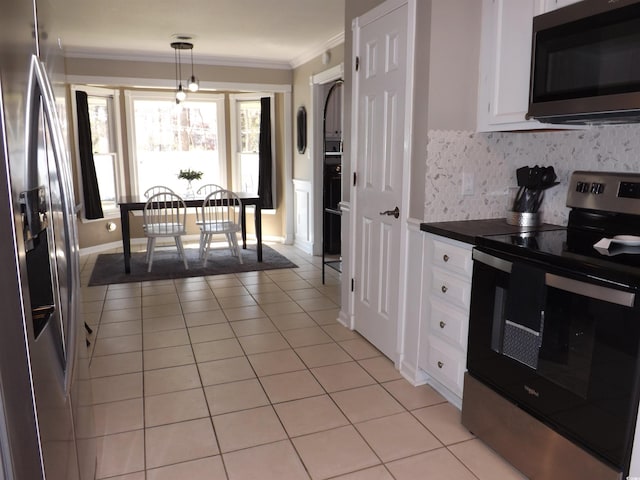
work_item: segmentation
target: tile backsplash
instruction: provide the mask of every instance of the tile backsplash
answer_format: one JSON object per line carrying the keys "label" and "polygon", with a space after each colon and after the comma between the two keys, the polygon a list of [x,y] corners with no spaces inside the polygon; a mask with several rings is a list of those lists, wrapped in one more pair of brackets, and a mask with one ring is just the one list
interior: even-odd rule
{"label": "tile backsplash", "polygon": [[[504,217],[509,204],[510,190],[517,186],[516,169],[523,166],[553,166],[560,184],[547,190],[540,210],[544,222],[566,225],[569,209],[565,206],[568,182],[571,173],[576,170],[621,171],[640,172],[640,125],[595,127],[585,130],[534,132],[515,132],[479,133],[474,132],[433,130],[429,132],[427,155],[424,220],[428,222]],[[463,174],[473,177],[473,194],[462,195],[462,184]]]}

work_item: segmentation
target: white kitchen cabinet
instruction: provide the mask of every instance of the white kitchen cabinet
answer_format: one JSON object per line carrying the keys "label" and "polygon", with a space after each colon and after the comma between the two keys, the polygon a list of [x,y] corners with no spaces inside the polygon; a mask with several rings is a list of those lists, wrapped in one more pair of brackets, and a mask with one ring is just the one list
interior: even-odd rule
{"label": "white kitchen cabinet", "polygon": [[570,3],[570,0],[483,0],[479,74],[477,124],[477,131],[499,131],[528,130],[546,128],[562,129],[572,127],[544,124],[534,120],[524,120],[527,111],[530,80],[530,62],[532,43],[532,21],[534,16]]}
{"label": "white kitchen cabinet", "polygon": [[471,245],[440,236],[426,233],[426,261],[429,271],[425,279],[425,315],[422,320],[425,336],[420,349],[418,365],[436,382],[431,382],[435,389],[445,387],[449,392],[441,391],[445,397],[451,398],[450,391],[457,400],[461,400],[463,391],[463,375],[466,368],[466,357],[472,269]]}

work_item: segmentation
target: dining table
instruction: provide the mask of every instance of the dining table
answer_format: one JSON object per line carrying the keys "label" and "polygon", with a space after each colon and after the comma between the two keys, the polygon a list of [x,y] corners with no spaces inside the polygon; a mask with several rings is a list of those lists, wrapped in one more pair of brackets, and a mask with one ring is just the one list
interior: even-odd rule
{"label": "dining table", "polygon": [[[130,221],[130,213],[134,211],[142,211],[147,201],[146,197],[139,195],[133,195],[119,197],[118,202],[120,210],[124,264],[126,274],[131,273],[131,254]],[[261,263],[263,259],[262,250],[262,229],[261,216],[260,197],[253,193],[241,192],[235,192],[242,203],[241,229],[243,250],[247,248],[246,237],[246,206],[255,206],[254,218],[255,222],[256,248],[257,261]],[[204,197],[200,198],[182,198],[187,208],[201,208],[204,201]]]}

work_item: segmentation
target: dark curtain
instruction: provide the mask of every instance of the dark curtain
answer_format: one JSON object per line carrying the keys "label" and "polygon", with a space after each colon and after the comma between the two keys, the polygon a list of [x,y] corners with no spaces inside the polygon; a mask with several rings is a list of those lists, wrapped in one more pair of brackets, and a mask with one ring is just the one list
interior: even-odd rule
{"label": "dark curtain", "polygon": [[86,219],[95,219],[104,218],[95,167],[92,144],[91,129],[89,117],[88,100],[87,92],[81,91],[76,91],[76,100],[78,132],[79,156],[80,161],[85,215]]}
{"label": "dark curtain", "polygon": [[258,195],[260,198],[261,208],[270,209],[274,208],[273,201],[272,180],[273,176],[272,159],[270,101],[270,97],[262,97],[261,102],[260,133],[259,140],[259,166]]}

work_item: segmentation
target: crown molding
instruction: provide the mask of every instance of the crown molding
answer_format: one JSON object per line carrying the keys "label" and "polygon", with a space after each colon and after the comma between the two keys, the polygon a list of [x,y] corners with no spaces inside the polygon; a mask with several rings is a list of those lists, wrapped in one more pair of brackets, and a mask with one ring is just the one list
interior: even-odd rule
{"label": "crown molding", "polygon": [[322,43],[293,59],[290,63],[290,67],[294,69],[308,62],[321,55],[328,50],[336,47],[344,43],[345,36],[343,31],[328,40]]}
{"label": "crown molding", "polygon": [[[275,61],[256,58],[244,58],[213,56],[197,56],[195,65],[203,65],[237,67],[288,70],[294,69],[321,55],[328,50],[344,43],[344,31],[333,37],[290,61]],[[152,52],[135,52],[116,50],[74,47],[66,47],[64,55],[68,58],[139,62],[172,63],[176,60],[173,54]]]}
{"label": "crown molding", "polygon": [[[175,89],[175,79],[159,79],[132,77],[116,77],[81,75],[66,75],[66,82],[73,85],[86,85],[99,86],[111,88],[115,86],[134,88],[146,88]],[[288,84],[272,84],[237,82],[224,82],[200,81],[200,89],[204,92],[229,91],[287,93],[292,92],[292,86]]]}
{"label": "crown molding", "polygon": [[[165,63],[174,63],[175,59],[173,53],[169,54],[149,52],[132,52],[116,51],[103,49],[81,48],[67,47],[65,50],[65,57],[69,58],[122,61]],[[195,65],[227,66],[232,67],[258,68],[288,70],[292,68],[290,63],[285,61],[273,61],[256,58],[242,58],[210,56],[197,56],[194,61]]]}

